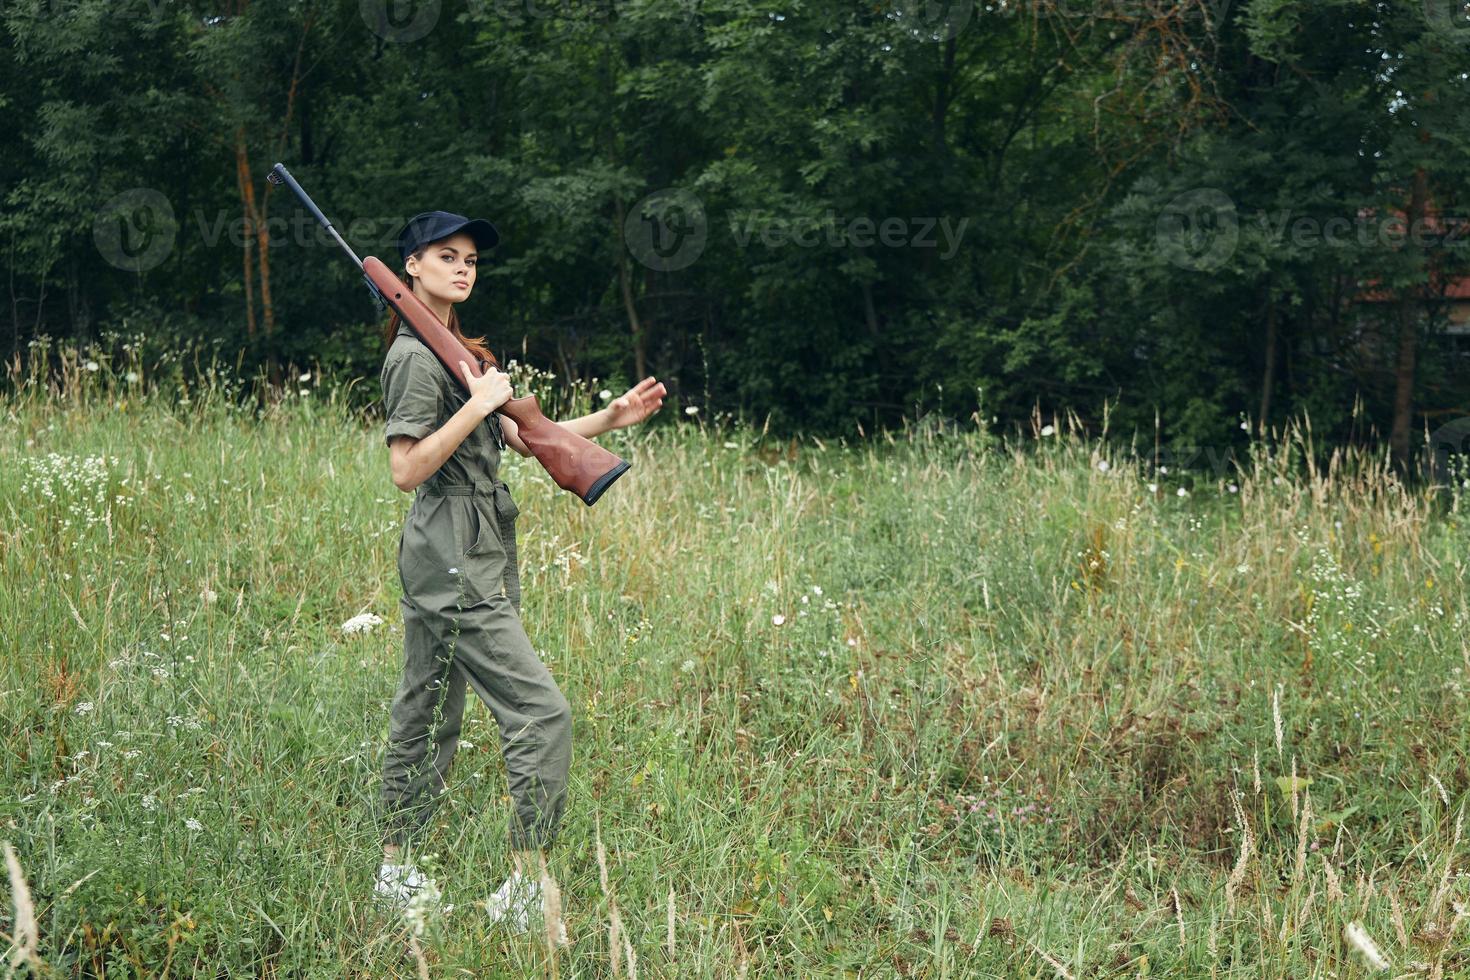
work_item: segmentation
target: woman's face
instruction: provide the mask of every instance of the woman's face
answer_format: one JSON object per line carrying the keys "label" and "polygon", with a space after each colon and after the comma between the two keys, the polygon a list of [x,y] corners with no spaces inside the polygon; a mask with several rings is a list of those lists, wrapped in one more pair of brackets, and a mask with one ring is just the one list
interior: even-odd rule
{"label": "woman's face", "polygon": [[474,241],[468,233],[461,232],[427,245],[419,257],[410,256],[406,263],[406,271],[417,280],[415,289],[443,302],[457,303],[468,297],[475,284],[477,257]]}

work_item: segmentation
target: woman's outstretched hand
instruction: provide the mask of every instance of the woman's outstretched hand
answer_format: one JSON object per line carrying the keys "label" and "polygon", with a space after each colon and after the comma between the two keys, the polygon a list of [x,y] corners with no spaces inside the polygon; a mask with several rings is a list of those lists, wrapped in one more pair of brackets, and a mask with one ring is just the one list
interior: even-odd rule
{"label": "woman's outstretched hand", "polygon": [[642,421],[658,410],[662,405],[662,400],[667,393],[664,385],[650,376],[631,388],[625,393],[611,402],[608,409],[611,428],[622,428]]}
{"label": "woman's outstretched hand", "polygon": [[468,401],[483,411],[486,416],[495,411],[512,397],[512,389],[507,375],[501,372],[493,365],[488,365],[484,373],[478,379],[472,376],[466,363],[460,359],[459,364],[469,389]]}

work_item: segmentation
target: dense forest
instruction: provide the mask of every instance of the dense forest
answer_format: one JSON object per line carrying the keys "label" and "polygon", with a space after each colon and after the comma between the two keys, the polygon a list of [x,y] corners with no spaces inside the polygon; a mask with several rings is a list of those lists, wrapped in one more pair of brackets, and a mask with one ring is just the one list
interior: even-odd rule
{"label": "dense forest", "polygon": [[0,144],[0,269],[10,329],[0,328],[0,354],[24,357],[42,338],[102,352],[140,336],[151,352],[207,343],[239,375],[285,384],[296,369],[367,381],[355,391],[370,405],[384,348],[383,324],[353,264],[267,170],[283,161],[355,248],[400,268],[392,237],[410,215],[435,208],[493,220],[503,236],[461,312],[468,334],[562,378],[663,379],[675,408],[738,412],[781,432],[854,434],[919,416],[1010,425],[1067,412],[1124,440],[1227,452],[1305,412],[1325,446],[1369,440],[1408,466],[1430,433],[1470,413],[1470,378],[1463,378],[1470,162],[1470,7],[1459,0],[1044,0],[816,2],[784,0],[346,0],[204,3],[164,0],[5,0],[0,9],[0,103],[10,136]]}

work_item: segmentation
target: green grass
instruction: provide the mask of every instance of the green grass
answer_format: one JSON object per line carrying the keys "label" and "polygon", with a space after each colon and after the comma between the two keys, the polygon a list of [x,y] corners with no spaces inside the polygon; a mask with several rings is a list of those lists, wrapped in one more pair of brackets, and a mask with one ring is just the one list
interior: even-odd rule
{"label": "green grass", "polygon": [[[673,416],[599,438],[634,466],[592,509],[556,487],[536,462],[509,454],[502,472],[518,501],[526,629],[574,707],[575,749],[567,818],[552,857],[573,941],[552,963],[543,944],[490,929],[475,906],[507,872],[505,783],[492,718],[472,695],[462,747],[426,847],[451,912],[417,940],[370,902],[380,852],[371,817],[401,653],[396,541],[410,498],[392,488],[379,421],[356,416],[328,389],[242,410],[225,383],[172,398],[72,364],[64,389],[47,390],[15,368],[0,407],[0,623],[4,623],[0,835],[11,842],[35,909],[37,976],[418,976],[420,956],[434,976],[613,976],[597,840],[638,977],[1349,977],[1367,972],[1344,927],[1361,922],[1400,975],[1466,975],[1460,811],[1467,789],[1465,543],[1460,504],[1399,487],[1377,459],[1350,454],[1308,473],[1301,430],[1254,452],[1245,473],[1163,478],[1157,493],[1123,456],[1072,433],[1002,441],[985,432],[918,429],[863,444],[770,444],[756,428]],[[369,634],[343,635],[340,624],[363,611],[386,620]],[[0,917],[6,941],[16,929],[8,896]]]}

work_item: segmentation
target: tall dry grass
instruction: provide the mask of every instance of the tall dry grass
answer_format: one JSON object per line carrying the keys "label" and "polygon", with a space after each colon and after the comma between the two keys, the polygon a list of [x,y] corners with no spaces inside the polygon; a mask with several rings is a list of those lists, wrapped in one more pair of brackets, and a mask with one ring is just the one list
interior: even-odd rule
{"label": "tall dry grass", "polygon": [[[920,976],[1350,976],[1386,961],[1395,975],[1456,976],[1466,972],[1461,813],[1467,788],[1462,493],[1401,486],[1379,454],[1345,449],[1318,456],[1306,425],[1270,435],[1220,472],[1159,473],[1136,453],[1059,418],[1003,438],[983,426],[921,426],[867,440],[774,442],[756,426],[679,417],[601,437],[635,467],[592,509],[559,490],[534,461],[508,457],[503,473],[520,503],[526,629],[574,706],[575,743],[569,814],[550,862],[572,946],[501,933],[472,911],[505,872],[505,788],[493,721],[475,701],[424,858],[455,908],[418,938],[369,901],[379,849],[370,816],[401,654],[394,555],[407,499],[391,488],[380,427],[320,377],[263,405],[225,382],[180,392],[100,363],[96,372],[71,364],[51,388],[13,367],[0,444],[0,622],[6,623],[0,816],[32,892],[36,956],[58,975],[313,975]],[[0,938],[25,947],[31,935],[8,901]],[[383,625],[347,635],[340,624],[371,611]]]}

